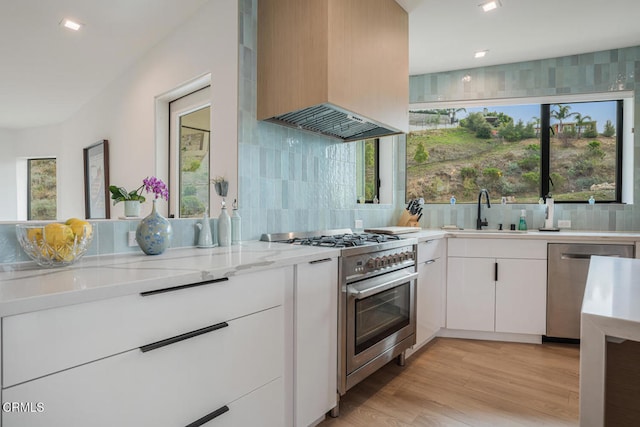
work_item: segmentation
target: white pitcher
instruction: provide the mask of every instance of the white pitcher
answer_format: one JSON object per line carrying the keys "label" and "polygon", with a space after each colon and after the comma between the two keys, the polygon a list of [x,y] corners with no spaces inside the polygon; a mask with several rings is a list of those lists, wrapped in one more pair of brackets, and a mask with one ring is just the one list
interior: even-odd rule
{"label": "white pitcher", "polygon": [[208,215],[208,209],[206,209],[203,216],[201,223],[197,223],[196,225],[199,229],[199,234],[197,246],[201,248],[205,248],[214,246],[211,232],[209,216]]}

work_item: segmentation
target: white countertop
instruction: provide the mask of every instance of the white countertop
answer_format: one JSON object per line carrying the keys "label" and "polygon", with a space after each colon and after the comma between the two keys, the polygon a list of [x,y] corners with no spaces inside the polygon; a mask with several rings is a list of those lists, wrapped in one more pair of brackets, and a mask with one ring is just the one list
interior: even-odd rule
{"label": "white countertop", "polygon": [[340,256],[340,249],[314,247],[252,241],[229,247],[200,249],[195,248],[170,249],[160,255],[150,256],[141,253],[84,257],[72,266],[48,269],[39,267],[34,263],[0,264],[0,316],[3,316],[131,294],[201,281],[233,276],[242,272],[273,268],[330,257]]}
{"label": "white countertop", "polygon": [[[0,316],[8,315],[136,293],[156,289],[235,275],[243,272],[289,265],[320,258],[339,256],[339,249],[295,246],[278,243],[251,241],[236,246],[206,249],[193,248],[171,249],[158,256],[148,256],[140,253],[85,257],[70,267],[49,269],[41,268],[32,263],[12,264],[0,264]],[[415,238],[419,241],[442,238],[474,238],[537,239],[550,241],[603,243],[612,242],[640,242],[640,234],[632,233],[565,231],[557,232],[547,232],[530,231],[526,233],[505,231],[425,229],[414,233],[403,234],[402,238]]]}
{"label": "white countertop", "polygon": [[416,238],[420,241],[444,237],[451,238],[472,238],[529,239],[546,240],[550,242],[591,242],[596,243],[617,242],[627,242],[632,243],[640,240],[640,233],[620,232],[576,231],[541,232],[537,230],[524,231],[517,231],[505,230],[501,231],[488,229],[478,230],[473,229],[453,230],[431,229],[424,229],[414,233],[401,234],[402,237],[411,237]]}
{"label": "white countertop", "polygon": [[612,337],[629,340],[640,341],[640,259],[630,259],[607,257],[592,257],[582,306],[581,323],[580,393],[580,426],[602,426],[604,422],[604,410],[606,359],[606,345],[607,337]]}

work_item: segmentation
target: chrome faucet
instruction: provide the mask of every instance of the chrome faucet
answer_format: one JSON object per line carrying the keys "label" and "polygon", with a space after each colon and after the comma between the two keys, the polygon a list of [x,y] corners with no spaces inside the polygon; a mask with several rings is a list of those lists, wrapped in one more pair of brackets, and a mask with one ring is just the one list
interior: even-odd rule
{"label": "chrome faucet", "polygon": [[485,216],[484,222],[481,218],[481,201],[483,193],[486,197],[487,207],[489,208],[491,207],[490,202],[488,190],[484,189],[481,189],[478,196],[477,215],[477,224],[476,228],[477,230],[481,230],[483,226],[487,226],[488,224],[486,217]]}

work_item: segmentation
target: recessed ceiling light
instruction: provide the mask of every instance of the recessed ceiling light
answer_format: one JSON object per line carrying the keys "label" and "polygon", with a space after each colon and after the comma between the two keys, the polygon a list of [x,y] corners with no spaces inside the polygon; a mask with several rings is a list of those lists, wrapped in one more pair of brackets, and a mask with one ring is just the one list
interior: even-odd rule
{"label": "recessed ceiling light", "polygon": [[60,20],[60,25],[64,27],[74,31],[78,31],[83,25],[72,20],[64,18],[61,22]]}
{"label": "recessed ceiling light", "polygon": [[480,51],[476,51],[474,55],[475,58],[481,58],[485,56],[488,52],[488,50],[484,50]]}
{"label": "recessed ceiling light", "polygon": [[482,8],[484,12],[488,12],[492,10],[497,9],[501,4],[499,0],[489,0],[491,1],[487,1],[480,4],[479,7],[483,7]]}

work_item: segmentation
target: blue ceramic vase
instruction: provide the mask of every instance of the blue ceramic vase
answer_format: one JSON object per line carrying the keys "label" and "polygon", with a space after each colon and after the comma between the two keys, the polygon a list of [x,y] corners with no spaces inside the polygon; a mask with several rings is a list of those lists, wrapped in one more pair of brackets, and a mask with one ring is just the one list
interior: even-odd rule
{"label": "blue ceramic vase", "polygon": [[169,247],[172,236],[172,228],[169,220],[165,218],[156,211],[156,200],[153,200],[153,205],[152,212],[139,223],[136,232],[136,241],[145,254],[150,255],[157,255],[163,253]]}

